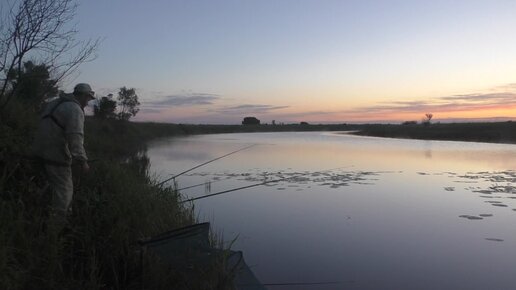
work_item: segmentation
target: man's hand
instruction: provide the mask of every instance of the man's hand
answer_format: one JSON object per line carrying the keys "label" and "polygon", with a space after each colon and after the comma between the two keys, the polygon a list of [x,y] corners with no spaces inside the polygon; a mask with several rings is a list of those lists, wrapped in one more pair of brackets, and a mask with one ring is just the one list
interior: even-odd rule
{"label": "man's hand", "polygon": [[82,165],[82,173],[88,173],[90,169],[90,168],[87,161],[84,161]]}
{"label": "man's hand", "polygon": [[90,169],[88,162],[85,160],[74,160],[72,167],[74,174],[78,175],[77,176],[88,173]]}

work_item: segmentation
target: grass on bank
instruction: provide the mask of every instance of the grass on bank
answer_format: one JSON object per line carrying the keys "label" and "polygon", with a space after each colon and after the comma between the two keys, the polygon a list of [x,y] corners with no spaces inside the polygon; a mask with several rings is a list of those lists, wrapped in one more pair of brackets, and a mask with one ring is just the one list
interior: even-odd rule
{"label": "grass on bank", "polygon": [[153,138],[175,134],[169,130],[143,128],[127,122],[88,120],[86,124],[86,149],[89,155],[98,160],[91,163],[91,171],[77,180],[73,204],[73,213],[69,218],[68,229],[59,233],[49,226],[49,217],[44,205],[48,203],[47,196],[40,193],[45,182],[34,163],[26,157],[31,143],[31,136],[37,122],[35,114],[12,107],[11,114],[0,116],[7,121],[0,124],[0,289],[142,289],[142,280],[146,289],[223,289],[227,280],[223,274],[220,265],[213,265],[213,269],[204,269],[196,272],[197,278],[193,279],[178,271],[171,270],[150,253],[144,256],[143,265],[146,270],[142,272],[138,240],[194,223],[195,219],[192,206],[179,204],[180,194],[171,188],[155,186],[156,182],[149,175],[149,161],[144,152],[145,142]]}

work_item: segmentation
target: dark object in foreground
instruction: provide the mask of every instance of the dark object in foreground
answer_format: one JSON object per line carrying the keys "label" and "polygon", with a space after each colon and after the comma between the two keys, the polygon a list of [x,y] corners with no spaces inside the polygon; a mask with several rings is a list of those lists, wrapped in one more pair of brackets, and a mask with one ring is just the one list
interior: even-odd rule
{"label": "dark object in foreground", "polygon": [[194,279],[198,269],[205,269],[211,265],[219,263],[223,263],[227,278],[231,280],[229,284],[235,289],[240,290],[264,290],[266,289],[254,275],[243,259],[243,254],[239,251],[227,251],[216,249],[210,246],[209,237],[210,223],[200,223],[170,231],[163,233],[149,239],[139,241],[140,246],[145,250],[150,250],[171,267],[177,271],[180,271]]}

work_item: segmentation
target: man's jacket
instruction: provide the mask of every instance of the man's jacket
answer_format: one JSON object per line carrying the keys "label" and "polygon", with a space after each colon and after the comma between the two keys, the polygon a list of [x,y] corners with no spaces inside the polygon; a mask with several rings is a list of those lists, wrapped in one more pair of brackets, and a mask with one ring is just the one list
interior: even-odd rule
{"label": "man's jacket", "polygon": [[84,140],[84,113],[78,101],[71,95],[66,95],[58,98],[48,103],[43,111],[38,129],[34,137],[33,149],[33,155],[46,161],[52,164],[65,165],[70,166],[73,160],[86,161],[87,157],[83,144]]}

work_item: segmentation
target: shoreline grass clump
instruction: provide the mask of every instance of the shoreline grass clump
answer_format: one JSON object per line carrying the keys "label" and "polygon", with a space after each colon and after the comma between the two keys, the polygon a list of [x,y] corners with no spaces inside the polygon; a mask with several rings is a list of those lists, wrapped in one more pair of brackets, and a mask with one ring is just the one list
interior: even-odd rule
{"label": "shoreline grass clump", "polygon": [[[74,200],[72,204],[72,212],[63,228],[54,227],[48,212],[48,193],[44,191],[45,181],[36,165],[29,157],[32,130],[37,122],[37,116],[12,114],[10,121],[0,125],[0,136],[13,136],[0,139],[0,289],[141,289],[144,281],[147,289],[207,289],[219,287],[224,280],[223,267],[219,264],[203,273],[199,272],[196,279],[171,270],[168,265],[151,254],[142,255],[138,240],[150,237],[169,230],[189,225],[196,222],[192,205],[187,203],[180,204],[181,194],[171,187],[157,186],[158,181],[149,175],[149,160],[145,153],[145,142],[153,138],[174,134],[167,131],[152,132],[148,130],[144,134],[130,122],[88,120],[86,124],[86,149],[92,162],[90,173],[75,178]],[[147,270],[143,278],[142,264]],[[214,248],[221,244],[212,241]],[[18,120],[16,116],[30,117]]]}

